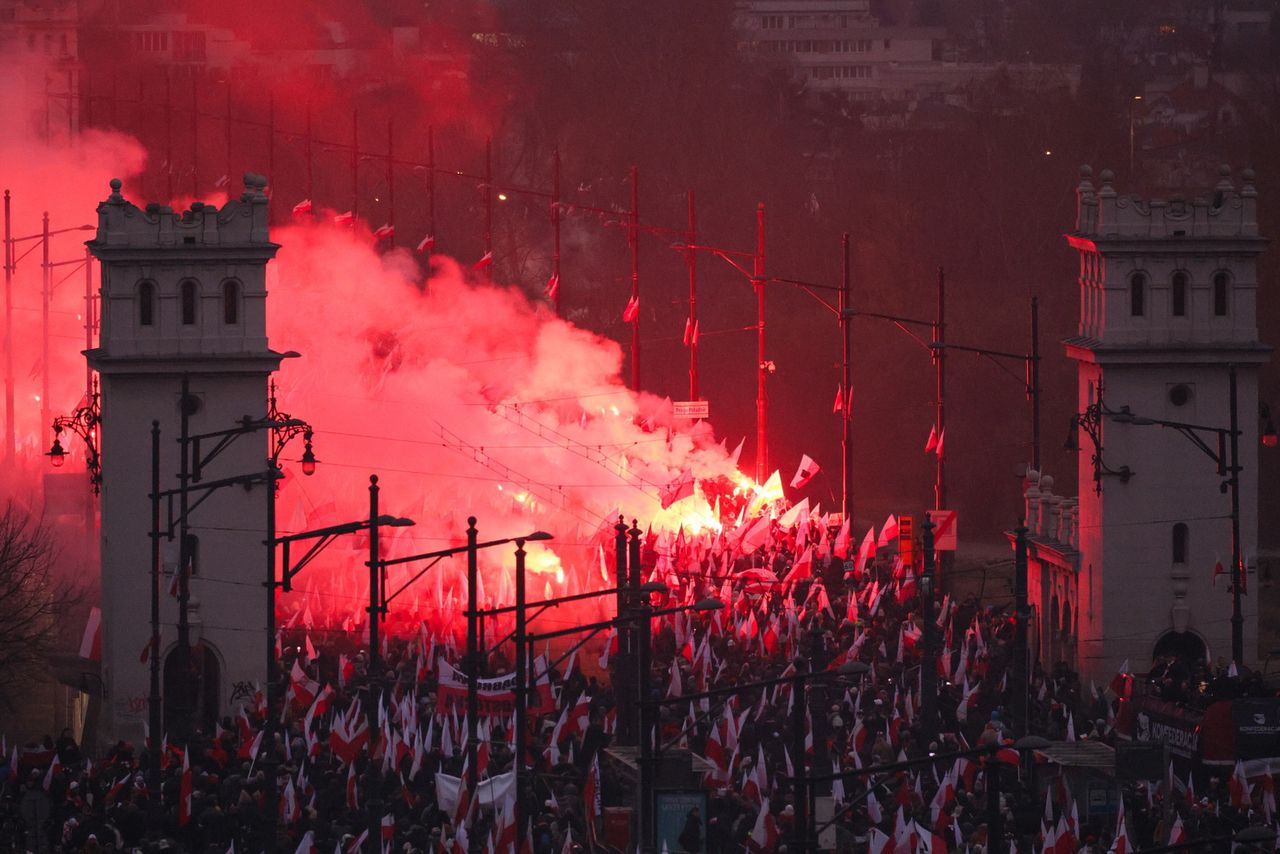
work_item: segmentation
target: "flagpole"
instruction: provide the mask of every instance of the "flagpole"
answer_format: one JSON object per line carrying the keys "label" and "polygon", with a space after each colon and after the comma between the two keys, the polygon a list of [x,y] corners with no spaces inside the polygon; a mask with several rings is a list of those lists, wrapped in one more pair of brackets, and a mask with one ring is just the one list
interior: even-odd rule
{"label": "flagpole", "polygon": [[638,168],[633,165],[630,169],[631,197],[631,207],[628,226],[628,237],[631,256],[631,299],[636,308],[635,314],[631,320],[632,330],[631,357],[631,388],[638,392],[640,385],[640,348],[639,325],[639,254],[638,237],[639,233],[638,186]]}
{"label": "flagpole", "polygon": [[149,695],[148,699],[149,739],[146,747],[149,759],[147,782],[149,795],[147,817],[149,834],[160,833],[162,819],[160,805],[159,737],[162,727],[159,650],[160,644],[160,605],[159,592],[162,561],[160,539],[161,502],[160,497],[160,429],[158,420],[153,420],[151,434],[152,443],[151,500],[152,529],[151,534],[151,632],[149,640]]}
{"label": "flagpole", "polygon": [[697,332],[697,301],[696,297],[697,281],[697,271],[696,250],[692,248],[697,243],[697,233],[695,195],[693,190],[688,190],[687,195],[688,221],[688,230],[686,240],[690,247],[685,255],[688,269],[689,293],[689,322],[688,340],[690,364],[689,373],[689,400],[694,401],[699,400],[699,386],[697,352],[698,345]]}
{"label": "flagpole", "polygon": [[[936,425],[940,444],[942,446],[945,428],[945,300],[944,296],[945,276],[943,268],[939,266],[937,272],[937,310],[934,328],[933,342],[936,346],[933,350],[936,375]],[[946,497],[944,451],[940,448],[936,451],[935,500],[934,509],[944,509]]]}
{"label": "flagpole", "polygon": [[767,365],[765,353],[765,206],[762,202],[757,204],[757,245],[753,267],[753,284],[756,291],[758,316],[757,323],[757,421],[756,477],[757,482],[763,483],[767,477],[768,459],[767,420]]}
{"label": "flagpole", "polygon": [[839,324],[842,341],[842,374],[841,385],[843,406],[840,414],[842,423],[842,469],[841,473],[842,495],[842,512],[845,518],[852,518],[852,446],[851,397],[851,318],[845,314],[851,306],[850,236],[846,231],[841,238],[842,258],[842,277],[839,295]]}

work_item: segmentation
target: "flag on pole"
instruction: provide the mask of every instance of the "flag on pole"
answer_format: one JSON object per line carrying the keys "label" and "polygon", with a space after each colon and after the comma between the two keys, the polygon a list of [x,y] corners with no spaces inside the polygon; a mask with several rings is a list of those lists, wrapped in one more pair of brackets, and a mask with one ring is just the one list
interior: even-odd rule
{"label": "flag on pole", "polygon": [[691,318],[687,318],[683,339],[684,346],[688,347],[697,345],[699,334],[699,321],[695,320]]}
{"label": "flag on pole", "polygon": [[493,255],[492,251],[488,251],[473,265],[472,269],[476,271],[482,270],[488,268],[493,263]]}
{"label": "flag on pole", "polygon": [[931,425],[930,433],[925,446],[924,451],[926,454],[934,451],[938,448],[940,441],[936,425]]}
{"label": "flag on pole", "polygon": [[1219,556],[1215,556],[1215,563],[1213,569],[1212,583],[1215,588],[1219,576],[1226,574],[1226,570]]}
{"label": "flag on pole", "polygon": [[791,488],[796,489],[800,489],[807,485],[821,470],[820,465],[806,454],[802,454],[802,458],[798,468],[790,484]]}
{"label": "flag on pole", "polygon": [[101,661],[101,610],[94,605],[89,613],[79,652],[81,658],[97,661]]}
{"label": "flag on pole", "polygon": [[334,224],[341,227],[351,227],[356,219],[352,211],[348,211],[339,214],[334,217]]}
{"label": "flag on pole", "polygon": [[376,241],[389,240],[394,238],[395,232],[394,226],[390,224],[384,224],[384,225],[375,230],[373,236]]}
{"label": "flag on pole", "polygon": [[937,439],[936,446],[934,450],[938,458],[942,459],[944,455],[945,426],[939,433]]}
{"label": "flag on pole", "polygon": [[228,175],[224,174],[215,181],[215,188],[220,189],[226,188],[230,182]]}
{"label": "flag on pole", "polygon": [[545,287],[544,292],[547,299],[553,303],[557,300],[560,284],[560,279],[559,275],[553,273],[549,278]]}
{"label": "flag on pole", "polygon": [[661,508],[666,509],[676,502],[694,494],[694,479],[691,472],[686,471],[681,473],[675,480],[660,490]]}
{"label": "flag on pole", "polygon": [[845,409],[845,399],[843,385],[838,385],[833,407],[832,414],[839,414]]}
{"label": "flag on pole", "polygon": [[295,205],[292,209],[292,214],[295,216],[301,216],[310,215],[312,212],[312,203],[311,199],[304,199]]}
{"label": "flag on pole", "polygon": [[426,234],[416,246],[416,253],[424,253],[434,249],[435,241],[434,235],[430,234]]}
{"label": "flag on pole", "polygon": [[638,320],[639,306],[639,297],[633,295],[628,301],[622,315],[622,319],[624,323],[633,323]]}

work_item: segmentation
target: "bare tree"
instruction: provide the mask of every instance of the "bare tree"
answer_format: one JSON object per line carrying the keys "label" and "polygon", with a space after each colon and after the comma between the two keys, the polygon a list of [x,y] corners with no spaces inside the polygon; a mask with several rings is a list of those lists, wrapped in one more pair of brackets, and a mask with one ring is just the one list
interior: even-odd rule
{"label": "bare tree", "polygon": [[59,623],[83,598],[83,592],[70,582],[57,579],[53,571],[56,554],[51,533],[18,508],[9,503],[0,514],[0,704],[11,710],[33,676],[46,667],[46,658],[57,642]]}

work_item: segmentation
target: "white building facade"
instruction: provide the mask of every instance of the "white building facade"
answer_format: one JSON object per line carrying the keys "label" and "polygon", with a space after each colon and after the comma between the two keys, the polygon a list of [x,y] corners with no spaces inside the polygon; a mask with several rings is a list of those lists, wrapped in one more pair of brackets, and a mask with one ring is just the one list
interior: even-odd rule
{"label": "white building facade", "polygon": [[[148,715],[149,667],[142,657],[150,642],[152,423],[160,424],[160,490],[178,488],[181,388],[188,381],[191,435],[227,430],[245,418],[262,419],[267,411],[267,380],[284,356],[267,347],[265,266],[279,248],[268,239],[266,179],[247,174],[243,194],[220,209],[199,203],[181,214],[156,204],[140,209],[120,195],[120,181],[112,181],[112,194],[98,206],[98,232],[88,246],[101,265],[101,334],[99,347],[86,354],[101,378],[103,484],[101,497],[102,663],[106,698],[101,730],[112,738],[140,738]],[[264,680],[266,649],[266,485],[217,489],[187,517],[195,539],[188,614],[199,688],[192,701],[199,721],[208,721],[251,699],[255,685]],[[176,564],[176,501],[162,503],[164,574],[161,580],[161,660],[171,680],[178,621],[178,602],[167,593]],[[205,481],[265,472],[269,434],[260,430],[239,436],[201,473]]]}
{"label": "white building facade", "polygon": [[[1077,662],[1085,678],[1106,680],[1126,658],[1138,673],[1158,654],[1174,653],[1230,660],[1232,629],[1230,472],[1219,468],[1231,464],[1215,430],[1227,431],[1231,424],[1230,375],[1233,367],[1237,378],[1240,552],[1249,574],[1256,556],[1259,430],[1257,369],[1270,358],[1270,349],[1260,341],[1256,322],[1257,258],[1267,243],[1258,233],[1253,172],[1246,170],[1237,182],[1224,166],[1216,187],[1200,198],[1144,199],[1117,194],[1110,171],[1101,172],[1097,187],[1087,166],[1081,170],[1076,228],[1066,239],[1079,254],[1080,320],[1077,335],[1065,341],[1067,355],[1078,363],[1078,411],[1085,415],[1080,430],[1078,519],[1074,539],[1078,594],[1071,617]],[[1257,600],[1242,590],[1244,664],[1257,660]],[[1192,432],[1206,444],[1202,449],[1185,431],[1149,422],[1156,420],[1215,428]],[[1229,571],[1215,579],[1217,562]]]}

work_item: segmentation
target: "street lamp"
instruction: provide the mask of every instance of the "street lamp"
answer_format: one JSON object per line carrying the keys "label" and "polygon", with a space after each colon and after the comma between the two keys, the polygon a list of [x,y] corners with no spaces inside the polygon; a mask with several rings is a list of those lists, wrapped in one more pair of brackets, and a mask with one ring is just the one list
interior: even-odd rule
{"label": "street lamp", "polygon": [[64,430],[69,430],[81,438],[86,447],[86,467],[94,495],[99,494],[102,481],[100,459],[97,443],[97,430],[101,420],[100,400],[96,378],[90,384],[90,390],[84,406],[79,407],[71,416],[59,416],[51,423],[55,438],[47,454],[53,468],[60,468],[65,464],[66,452],[59,439]]}
{"label": "street lamp", "polygon": [[[376,643],[376,622],[379,614],[385,615],[389,603],[444,558],[466,552],[468,586],[466,674],[468,678],[467,740],[468,786],[474,793],[478,782],[477,753],[477,737],[479,710],[477,681],[480,674],[480,659],[477,627],[480,612],[477,601],[478,554],[480,550],[511,543],[550,540],[553,536],[540,530],[520,537],[509,537],[478,543],[477,519],[473,516],[468,518],[467,545],[407,556],[385,559],[378,557],[376,545],[376,528],[372,534],[369,559],[371,597],[370,606],[370,651],[371,673],[381,663]],[[385,594],[385,570],[391,566],[426,560],[430,562],[392,594]],[[376,515],[377,505],[376,477],[371,479],[371,518]],[[371,816],[371,850],[377,852],[378,831],[373,825],[377,819]],[[371,714],[376,714],[376,708],[371,707]]]}

